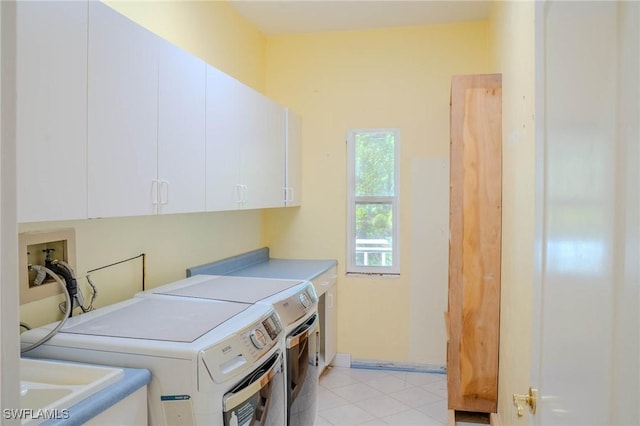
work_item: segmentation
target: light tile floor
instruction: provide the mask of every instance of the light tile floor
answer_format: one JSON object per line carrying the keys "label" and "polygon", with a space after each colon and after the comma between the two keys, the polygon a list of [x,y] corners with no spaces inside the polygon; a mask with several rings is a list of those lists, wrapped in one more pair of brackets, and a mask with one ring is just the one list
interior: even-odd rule
{"label": "light tile floor", "polygon": [[320,426],[332,425],[339,426],[367,425],[424,426],[446,426],[448,417],[447,400],[446,375],[438,374],[397,371],[333,367],[320,378],[318,414],[315,425]]}

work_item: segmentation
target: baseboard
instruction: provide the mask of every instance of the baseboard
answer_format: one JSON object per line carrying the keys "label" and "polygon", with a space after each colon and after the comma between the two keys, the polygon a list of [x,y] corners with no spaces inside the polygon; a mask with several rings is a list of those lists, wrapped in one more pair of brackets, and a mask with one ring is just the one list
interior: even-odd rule
{"label": "baseboard", "polygon": [[351,359],[351,368],[372,369],[388,370],[429,373],[446,374],[446,365],[429,364],[409,363],[364,359]]}

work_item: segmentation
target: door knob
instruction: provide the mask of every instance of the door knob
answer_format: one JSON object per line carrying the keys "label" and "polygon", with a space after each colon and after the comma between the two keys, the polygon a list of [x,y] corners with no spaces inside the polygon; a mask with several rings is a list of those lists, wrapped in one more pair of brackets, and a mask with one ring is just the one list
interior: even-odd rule
{"label": "door knob", "polygon": [[513,402],[517,409],[518,417],[522,417],[524,410],[524,405],[527,405],[529,407],[529,411],[534,415],[536,411],[537,389],[529,388],[529,394],[513,394]]}

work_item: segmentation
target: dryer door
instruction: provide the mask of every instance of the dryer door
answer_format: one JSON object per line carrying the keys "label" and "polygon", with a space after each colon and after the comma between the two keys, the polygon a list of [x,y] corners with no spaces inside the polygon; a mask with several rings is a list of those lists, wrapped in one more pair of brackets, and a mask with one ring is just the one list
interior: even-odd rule
{"label": "dryer door", "polygon": [[282,352],[278,351],[271,356],[265,363],[251,373],[223,397],[224,421],[224,426],[280,426],[284,424],[284,417],[285,413],[283,409],[285,401]]}
{"label": "dryer door", "polygon": [[317,314],[314,314],[287,337],[286,344],[287,384],[287,425],[291,426],[296,425],[304,426],[314,424],[316,416],[319,374],[318,359],[319,323]]}

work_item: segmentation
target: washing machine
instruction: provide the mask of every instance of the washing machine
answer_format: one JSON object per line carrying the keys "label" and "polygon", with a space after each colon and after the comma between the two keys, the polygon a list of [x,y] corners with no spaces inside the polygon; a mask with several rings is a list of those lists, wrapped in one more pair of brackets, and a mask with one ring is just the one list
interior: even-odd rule
{"label": "washing machine", "polygon": [[220,300],[273,306],[279,315],[285,330],[285,366],[287,424],[291,426],[308,426],[314,423],[317,411],[319,368],[318,364],[319,348],[319,325],[317,309],[318,297],[311,282],[303,280],[293,280],[247,277],[196,275],[173,283],[158,287],[135,295],[140,298],[149,294],[212,300]]}
{"label": "washing machine", "polygon": [[[275,309],[268,305],[216,301],[207,299],[150,296],[143,298],[134,298],[69,319],[61,330],[48,341],[24,355],[30,357],[56,359],[135,368],[145,368],[151,371],[152,379],[148,386],[148,408],[150,425],[221,425],[226,426],[249,425],[282,426],[286,421],[285,401],[286,395],[283,363],[284,329]],[[27,331],[21,335],[22,346],[31,345],[46,336],[56,323]]]}

